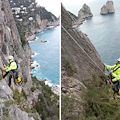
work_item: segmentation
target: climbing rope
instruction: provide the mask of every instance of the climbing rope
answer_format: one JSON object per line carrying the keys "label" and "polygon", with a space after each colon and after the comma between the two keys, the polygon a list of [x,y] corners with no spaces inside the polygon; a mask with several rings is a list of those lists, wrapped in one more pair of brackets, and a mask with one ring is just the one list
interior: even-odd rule
{"label": "climbing rope", "polygon": [[86,52],[80,45],[81,44],[78,44],[76,40],[71,36],[69,32],[61,25],[63,29],[70,37],[71,38],[73,38],[72,39],[75,43],[85,54],[94,64],[98,67],[101,72],[105,74],[105,72],[97,65],[95,61],[93,61],[93,60]]}

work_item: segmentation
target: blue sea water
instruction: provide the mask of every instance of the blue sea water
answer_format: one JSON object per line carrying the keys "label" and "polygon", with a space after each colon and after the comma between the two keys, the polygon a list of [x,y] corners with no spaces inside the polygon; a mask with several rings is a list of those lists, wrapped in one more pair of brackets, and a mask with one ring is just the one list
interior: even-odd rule
{"label": "blue sea water", "polygon": [[[29,43],[31,48],[34,53],[35,51],[35,55],[32,56],[32,60],[34,61],[33,64],[33,66],[38,65],[38,67],[36,67],[36,68],[32,70],[32,74],[37,77],[40,78],[47,79],[48,83],[48,85],[52,86],[59,85],[60,83],[60,75],[59,77],[60,71],[60,65],[59,67],[60,63],[60,26],[57,27],[53,29],[49,29],[45,30],[41,33],[38,33],[34,35],[38,38],[34,41]],[[41,43],[41,40],[45,40],[48,42],[42,43]]]}
{"label": "blue sea water", "polygon": [[[120,1],[118,0],[112,0],[114,4],[115,12],[116,13],[104,15],[100,15],[100,12],[103,5],[105,5],[108,0],[91,0],[85,3],[90,7],[92,14],[93,12],[93,17],[91,18],[86,19],[84,23],[78,27],[78,30],[80,30],[84,33],[88,35],[88,37],[91,41],[95,47],[104,63],[109,64],[107,65],[112,65],[116,63],[116,61],[120,56]],[[71,12],[77,15],[78,11],[79,11],[83,4],[76,4],[76,6],[72,7],[65,5],[67,6],[66,9],[68,8]],[[78,9],[77,13],[76,10],[76,9]]]}

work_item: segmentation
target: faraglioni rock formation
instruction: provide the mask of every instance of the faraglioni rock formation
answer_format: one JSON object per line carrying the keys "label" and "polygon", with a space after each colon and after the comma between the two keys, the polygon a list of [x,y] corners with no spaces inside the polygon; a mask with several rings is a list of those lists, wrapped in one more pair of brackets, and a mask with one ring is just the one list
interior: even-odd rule
{"label": "faraglioni rock formation", "polygon": [[84,4],[78,13],[78,18],[73,24],[73,28],[77,27],[78,26],[83,23],[83,22],[85,19],[86,18],[92,17],[93,15],[91,11],[89,6],[85,4]]}
{"label": "faraglioni rock formation", "polygon": [[114,13],[115,11],[113,1],[107,1],[106,3],[106,7],[105,4],[101,9],[101,10],[100,14],[103,15],[110,13]]}
{"label": "faraglioni rock formation", "polygon": [[78,19],[84,20],[86,18],[94,16],[93,15],[91,12],[90,7],[88,5],[84,4],[82,8],[82,10],[81,8],[79,12],[78,13]]}

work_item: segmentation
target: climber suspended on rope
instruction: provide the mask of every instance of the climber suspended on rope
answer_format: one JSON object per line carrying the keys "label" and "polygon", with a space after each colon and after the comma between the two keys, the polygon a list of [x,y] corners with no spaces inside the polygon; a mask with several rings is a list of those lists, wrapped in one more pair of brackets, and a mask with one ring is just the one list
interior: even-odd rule
{"label": "climber suspended on rope", "polygon": [[[9,64],[7,66],[5,66],[5,68],[2,71],[6,72],[5,75],[2,74],[4,79],[8,75],[8,73],[10,73],[10,75],[9,75],[9,84],[8,85],[9,85],[9,87],[11,86],[11,78],[13,77],[14,78],[14,80],[17,78],[18,78],[18,74],[16,70],[17,70],[17,65],[16,62],[14,60],[13,56],[8,56]],[[19,80],[21,80],[19,79]],[[16,81],[15,81],[16,82]],[[20,81],[19,82],[20,82]]]}
{"label": "climber suspended on rope", "polygon": [[117,61],[115,65],[111,66],[107,65],[104,63],[105,67],[111,70],[110,75],[109,73],[109,78],[108,82],[111,83],[113,83],[114,86],[113,87],[114,92],[119,94],[117,95],[120,95],[120,89],[119,91],[120,85],[120,58],[118,59],[117,60]]}

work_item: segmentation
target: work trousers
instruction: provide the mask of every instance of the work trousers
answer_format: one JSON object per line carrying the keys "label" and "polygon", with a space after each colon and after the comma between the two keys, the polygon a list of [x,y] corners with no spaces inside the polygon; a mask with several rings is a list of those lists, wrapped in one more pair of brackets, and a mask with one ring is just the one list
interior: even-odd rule
{"label": "work trousers", "polygon": [[[8,84],[10,88],[11,85],[11,81],[12,75],[9,75],[9,83]],[[3,79],[4,78],[10,73],[8,72],[7,71],[5,75],[3,75]]]}
{"label": "work trousers", "polygon": [[113,82],[114,87],[113,85],[113,90],[116,92],[118,92],[120,87],[120,81],[117,81]]}

